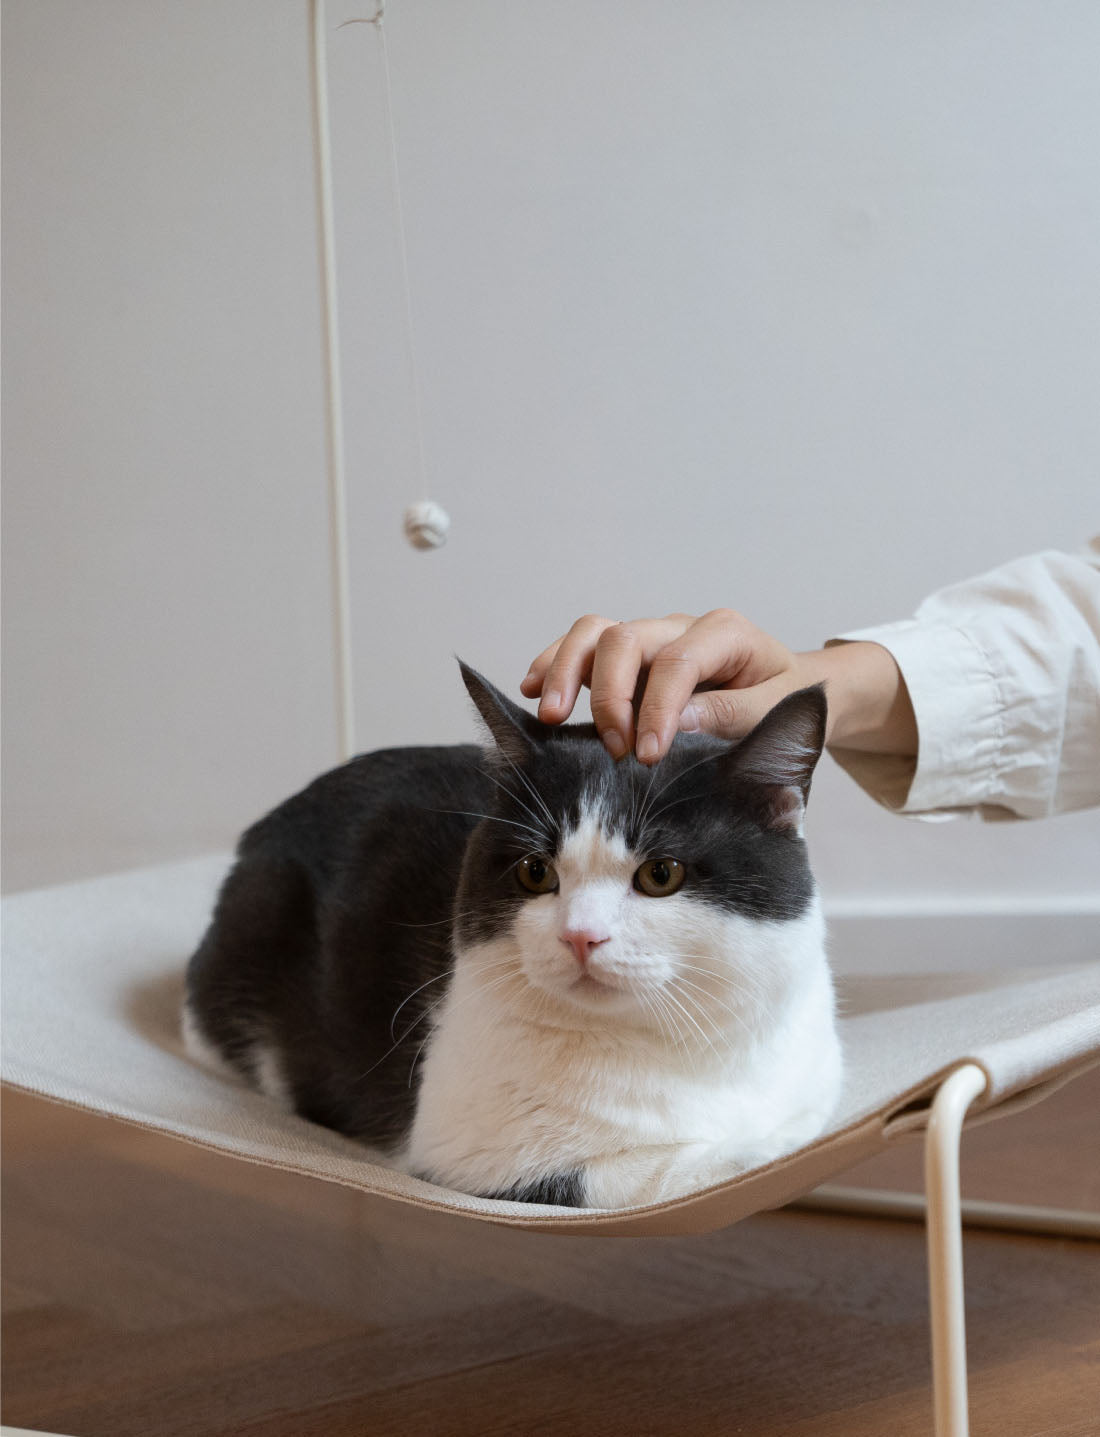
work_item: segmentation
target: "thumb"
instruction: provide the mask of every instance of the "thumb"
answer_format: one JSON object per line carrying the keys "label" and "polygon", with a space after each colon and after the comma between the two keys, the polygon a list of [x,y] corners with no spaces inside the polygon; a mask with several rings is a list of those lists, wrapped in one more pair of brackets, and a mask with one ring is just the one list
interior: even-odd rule
{"label": "thumb", "polygon": [[713,690],[694,694],[682,713],[679,725],[681,731],[702,731],[727,740],[744,738],[774,706],[798,685],[789,675],[783,674],[749,688],[733,690]]}

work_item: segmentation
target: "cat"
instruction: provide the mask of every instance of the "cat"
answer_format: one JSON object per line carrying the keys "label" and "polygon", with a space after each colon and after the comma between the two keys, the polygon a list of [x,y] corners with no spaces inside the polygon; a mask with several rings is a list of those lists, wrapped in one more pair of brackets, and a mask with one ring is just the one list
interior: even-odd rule
{"label": "cat", "polygon": [[246,831],[188,975],[183,1027],[193,1056],[222,1065],[299,1114],[372,1146],[410,1174],[474,1195],[579,1207],[627,1207],[663,1201],[767,1162],[813,1139],[824,1128],[839,1092],[841,1059],[821,911],[802,836],[803,809],[824,740],[826,703],[821,685],[786,696],[740,744],[683,732],[657,767],[610,758],[592,724],[545,725],[463,664],[463,680],[492,737],[490,746],[402,747],[365,754],[322,776]]}

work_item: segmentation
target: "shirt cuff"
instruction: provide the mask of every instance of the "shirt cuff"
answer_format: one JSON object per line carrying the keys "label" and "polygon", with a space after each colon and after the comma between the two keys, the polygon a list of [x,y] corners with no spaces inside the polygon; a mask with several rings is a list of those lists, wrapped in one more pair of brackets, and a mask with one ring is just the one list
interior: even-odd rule
{"label": "shirt cuff", "polygon": [[927,818],[949,818],[980,807],[984,818],[1013,816],[997,801],[995,776],[1003,743],[1004,706],[993,666],[974,637],[952,624],[910,619],[847,633],[827,641],[826,648],[839,643],[862,641],[879,644],[892,654],[906,682],[918,727],[918,753],[916,758],[830,747],[833,758],[874,799],[894,812]]}

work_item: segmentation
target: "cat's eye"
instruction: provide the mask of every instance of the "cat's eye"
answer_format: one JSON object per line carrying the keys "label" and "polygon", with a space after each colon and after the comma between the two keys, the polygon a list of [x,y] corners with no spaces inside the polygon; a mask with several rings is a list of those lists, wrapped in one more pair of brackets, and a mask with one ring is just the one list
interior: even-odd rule
{"label": "cat's eye", "polygon": [[676,859],[667,857],[650,860],[640,866],[634,876],[634,887],[648,896],[666,896],[676,892],[684,882],[685,872],[684,865]]}
{"label": "cat's eye", "polygon": [[515,869],[520,885],[530,892],[537,894],[549,893],[558,889],[558,877],[553,865],[545,855],[535,854],[524,857]]}

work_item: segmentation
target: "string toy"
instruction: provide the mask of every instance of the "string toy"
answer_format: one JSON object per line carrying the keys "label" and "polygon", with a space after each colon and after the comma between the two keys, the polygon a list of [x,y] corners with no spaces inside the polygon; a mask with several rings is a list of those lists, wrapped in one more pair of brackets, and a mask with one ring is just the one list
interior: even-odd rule
{"label": "string toy", "polygon": [[[348,514],[340,350],[325,16],[325,0],[311,0],[314,126],[319,246],[322,284],[330,547],[331,551],[333,633],[338,747],[342,761],[355,753],[355,721],[351,632]],[[355,24],[369,24],[377,36],[380,55],[389,152],[389,173],[405,302],[405,338],[414,409],[418,470],[422,491],[428,487],[422,397],[416,352],[407,239],[393,108],[391,76],[384,24],[386,0],[379,0],[374,15],[344,20],[338,29]],[[404,515],[404,533],[414,549],[434,550],[445,542],[450,520],[443,508],[426,498],[409,506]]]}

